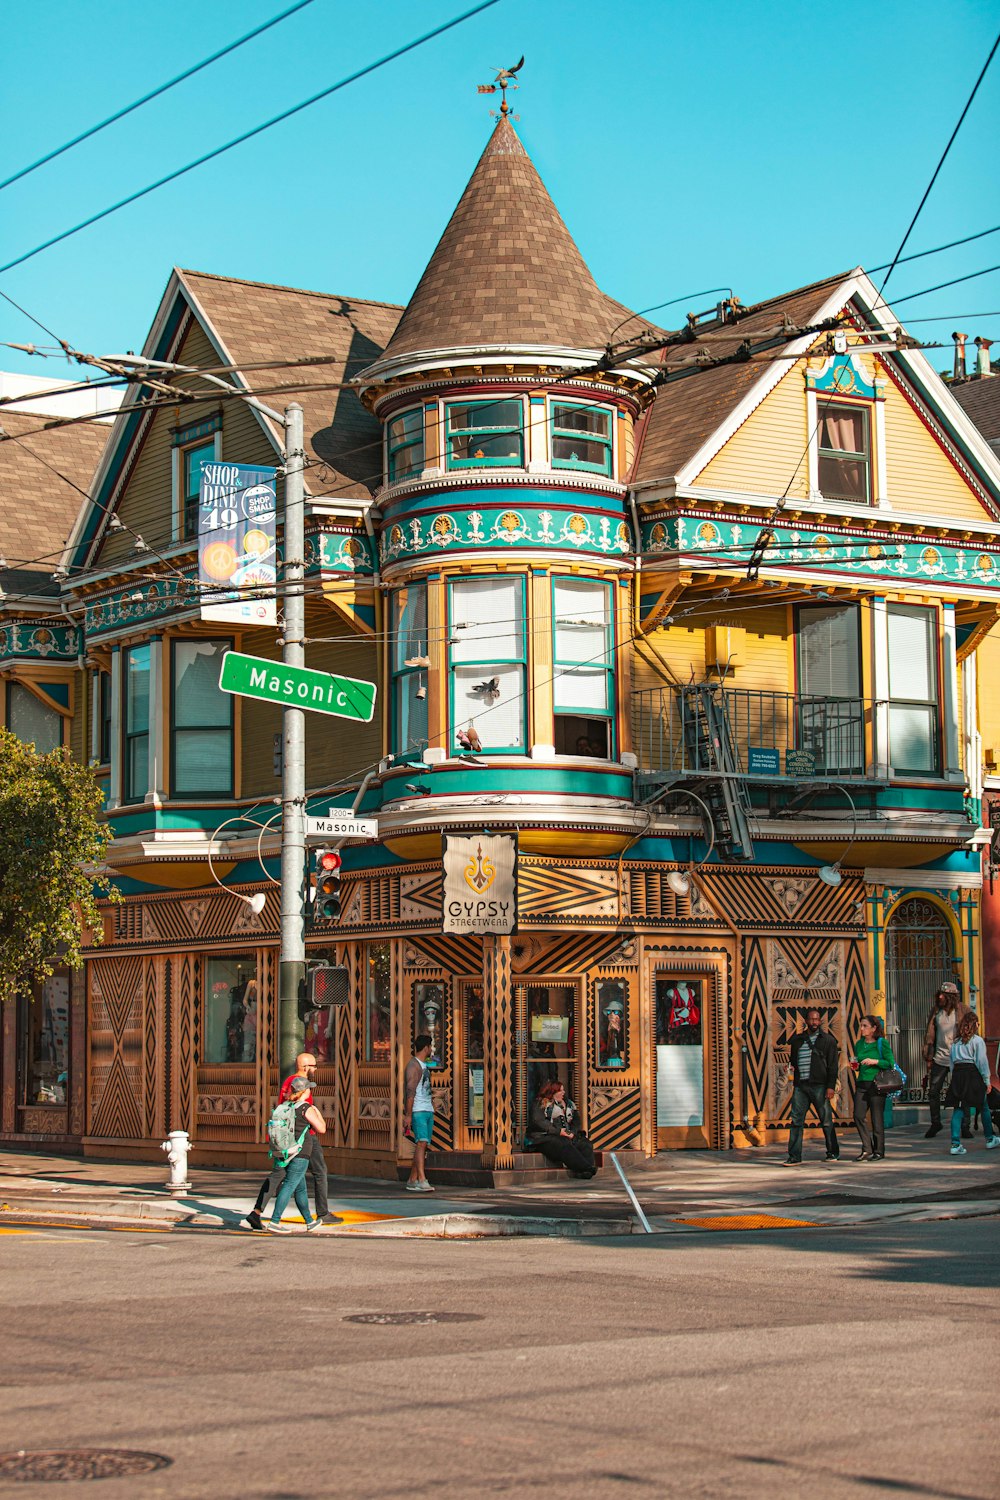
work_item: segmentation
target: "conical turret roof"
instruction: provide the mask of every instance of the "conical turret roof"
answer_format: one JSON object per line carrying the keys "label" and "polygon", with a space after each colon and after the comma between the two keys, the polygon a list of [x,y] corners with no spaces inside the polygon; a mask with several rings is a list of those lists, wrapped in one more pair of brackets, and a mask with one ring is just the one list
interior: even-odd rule
{"label": "conical turret roof", "polygon": [[507,116],[501,116],[458,204],[382,358],[387,360],[434,349],[539,345],[591,349],[600,348],[620,315],[597,287],[579,251]]}

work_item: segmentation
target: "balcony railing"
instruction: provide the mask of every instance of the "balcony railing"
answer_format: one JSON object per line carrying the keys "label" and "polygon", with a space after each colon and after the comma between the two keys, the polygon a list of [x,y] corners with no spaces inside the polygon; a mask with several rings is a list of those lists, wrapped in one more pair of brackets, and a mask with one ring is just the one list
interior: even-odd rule
{"label": "balcony railing", "polygon": [[796,781],[872,782],[885,779],[879,739],[886,739],[887,705],[877,700],[800,695],[708,684],[638,690],[634,695],[634,740],[641,778],[688,777],[737,778],[753,782]]}

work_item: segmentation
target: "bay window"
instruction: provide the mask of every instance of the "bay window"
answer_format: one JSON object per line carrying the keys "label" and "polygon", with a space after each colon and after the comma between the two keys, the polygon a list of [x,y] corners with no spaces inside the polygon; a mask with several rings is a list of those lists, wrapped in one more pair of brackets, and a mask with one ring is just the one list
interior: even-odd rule
{"label": "bay window", "polygon": [[6,724],[11,733],[25,744],[33,744],[36,752],[41,755],[61,747],[63,740],[63,716],[53,707],[45,703],[22,683],[10,682],[7,687]]}
{"label": "bay window", "polygon": [[446,441],[447,465],[449,469],[480,466],[522,467],[524,461],[523,430],[523,404],[517,397],[449,404],[446,408]]}
{"label": "bay window", "polygon": [[608,476],[612,475],[612,413],[606,409],[575,404],[554,402],[551,407],[551,460],[553,467],[563,467],[586,470]]}
{"label": "bay window", "polygon": [[150,646],[146,644],[130,648],[123,653],[124,682],[123,687],[124,716],[123,737],[123,758],[124,762],[123,795],[126,803],[143,800],[149,790],[150,688]]}
{"label": "bay window", "polygon": [[450,584],[449,659],[452,699],[453,742],[465,731],[486,750],[523,750],[525,742],[525,687],[526,675],[523,578],[499,576],[486,579],[462,580]]}
{"label": "bay window", "polygon": [[233,696],[219,689],[219,679],[223,654],[232,647],[232,641],[191,639],[172,641],[172,795],[231,795],[233,790]]}
{"label": "bay window", "polygon": [[389,484],[396,483],[421,475],[424,464],[424,420],[422,408],[416,407],[401,413],[391,419],[387,425],[387,471]]}
{"label": "bay window", "polygon": [[615,675],[611,607],[611,585],[595,580],[556,578],[553,584],[554,681],[555,746],[557,753],[608,758],[612,752]]}
{"label": "bay window", "polygon": [[890,760],[895,773],[937,775],[940,770],[937,612],[932,608],[892,603],[887,608],[888,646]]}
{"label": "bay window", "polygon": [[428,731],[427,682],[428,678],[427,595],[426,584],[418,583],[398,589],[392,597],[393,743],[397,754],[419,753],[427,743]]}
{"label": "bay window", "polygon": [[801,606],[796,610],[797,716],[797,747],[812,753],[817,771],[839,774],[860,774],[864,768],[864,706],[861,694],[860,613],[856,605]]}

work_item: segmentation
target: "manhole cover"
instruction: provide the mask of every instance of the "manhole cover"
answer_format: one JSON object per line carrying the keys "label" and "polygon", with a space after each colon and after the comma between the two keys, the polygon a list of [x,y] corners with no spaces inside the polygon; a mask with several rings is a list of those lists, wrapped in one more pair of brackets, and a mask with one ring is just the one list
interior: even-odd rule
{"label": "manhole cover", "polygon": [[166,1456],[131,1450],[86,1448],[74,1450],[43,1450],[0,1453],[0,1479],[18,1482],[67,1482],[102,1479],[143,1474],[169,1466],[174,1461]]}
{"label": "manhole cover", "polygon": [[364,1313],[346,1316],[343,1320],[351,1323],[386,1325],[438,1324],[459,1323],[482,1320],[481,1315],[462,1312],[442,1311],[405,1311],[403,1312],[382,1312]]}

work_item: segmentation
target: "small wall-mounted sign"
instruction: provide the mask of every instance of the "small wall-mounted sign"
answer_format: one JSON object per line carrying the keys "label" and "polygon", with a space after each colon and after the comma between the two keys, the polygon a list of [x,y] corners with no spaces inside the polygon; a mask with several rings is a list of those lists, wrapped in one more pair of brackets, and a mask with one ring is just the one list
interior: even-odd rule
{"label": "small wall-mounted sign", "polygon": [[749,775],[780,775],[780,752],[777,748],[748,747],[747,754],[747,769]]}
{"label": "small wall-mounted sign", "polygon": [[814,752],[802,749],[788,749],[785,756],[785,775],[792,776],[810,777],[815,775],[816,767]]}

